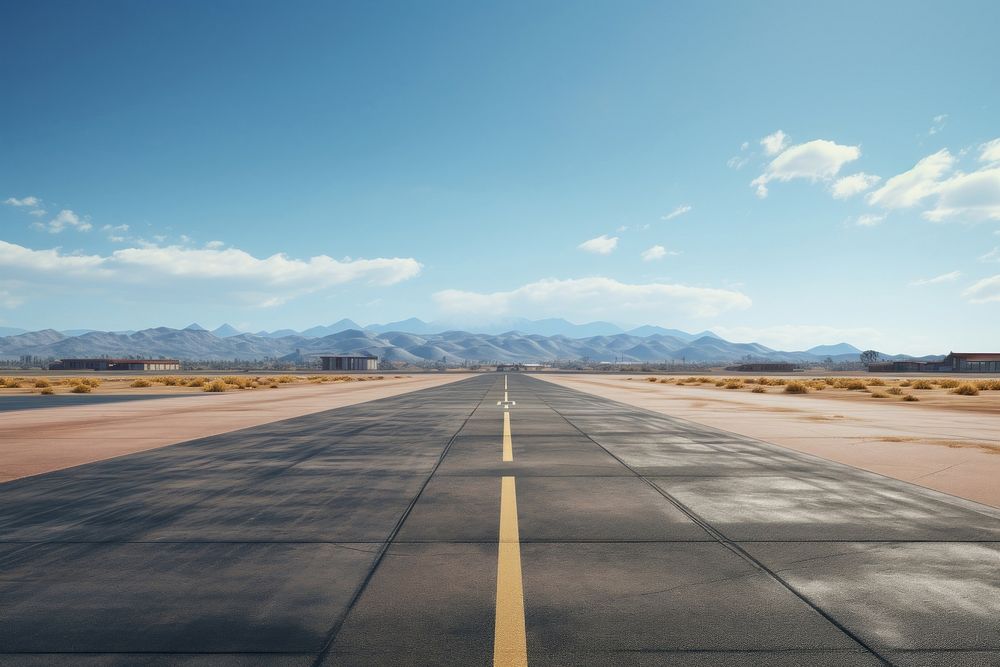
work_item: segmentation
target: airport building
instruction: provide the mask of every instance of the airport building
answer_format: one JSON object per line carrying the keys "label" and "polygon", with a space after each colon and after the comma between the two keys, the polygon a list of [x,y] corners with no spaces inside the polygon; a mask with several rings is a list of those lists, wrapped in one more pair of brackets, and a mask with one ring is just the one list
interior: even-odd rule
{"label": "airport building", "polygon": [[321,355],[322,370],[329,371],[378,371],[378,366],[379,358],[373,355],[355,356],[335,355],[329,356]]}
{"label": "airport building", "polygon": [[872,372],[936,372],[959,373],[1000,373],[1000,353],[958,353],[952,352],[941,361],[920,361],[910,360],[882,362],[869,365],[868,370]]}
{"label": "airport building", "polygon": [[123,359],[101,358],[76,358],[72,359],[62,359],[49,365],[49,370],[83,370],[106,371],[161,371],[180,370],[180,361],[172,359]]}

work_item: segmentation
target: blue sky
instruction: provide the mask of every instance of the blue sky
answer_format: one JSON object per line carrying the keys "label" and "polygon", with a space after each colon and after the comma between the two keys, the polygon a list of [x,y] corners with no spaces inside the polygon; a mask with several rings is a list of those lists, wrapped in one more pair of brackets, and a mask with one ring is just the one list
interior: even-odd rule
{"label": "blue sky", "polygon": [[997,3],[830,3],[592,2],[418,3],[108,2],[5,3],[0,19],[0,326],[130,329],[229,322],[252,330],[310,326],[348,317],[364,323],[415,317],[462,324],[524,316],[657,324],[791,348],[843,340],[892,352],[928,353],[996,347],[1000,307],[1000,144],[1000,49],[993,33],[1000,17]]}

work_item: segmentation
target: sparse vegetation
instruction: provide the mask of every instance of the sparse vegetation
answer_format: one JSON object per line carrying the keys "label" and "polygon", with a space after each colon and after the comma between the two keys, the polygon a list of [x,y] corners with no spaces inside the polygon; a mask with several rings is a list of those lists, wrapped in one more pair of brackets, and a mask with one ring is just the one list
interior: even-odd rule
{"label": "sparse vegetation", "polygon": [[52,395],[55,393],[53,388],[50,386],[48,386],[41,389],[40,394],[45,395]]}
{"label": "sparse vegetation", "polygon": [[952,379],[943,379],[936,382],[941,388],[950,389],[957,388],[961,384],[958,380]]}
{"label": "sparse vegetation", "polygon": [[129,387],[138,388],[143,388],[152,386],[153,383],[148,380],[144,378],[138,378],[131,383]]}
{"label": "sparse vegetation", "polygon": [[217,379],[203,385],[203,391],[210,392],[223,392],[227,391],[229,385],[225,381],[221,379]]}
{"label": "sparse vegetation", "polygon": [[79,383],[72,386],[73,387],[69,390],[73,393],[83,394],[84,393],[91,393],[92,387],[88,384],[83,383]]}
{"label": "sparse vegetation", "polygon": [[868,386],[877,386],[881,387],[886,385],[885,381],[879,378],[870,378],[867,383]]}
{"label": "sparse vegetation", "polygon": [[919,379],[921,380],[915,380],[911,383],[911,387],[916,390],[929,390],[933,389],[932,383],[926,380]]}
{"label": "sparse vegetation", "polygon": [[880,392],[881,391],[874,391],[870,393],[871,398],[881,399],[888,398],[888,394]]}
{"label": "sparse vegetation", "polygon": [[759,385],[755,386],[751,389],[752,394],[753,393],[767,393],[766,387]]}
{"label": "sparse vegetation", "polygon": [[785,384],[784,393],[795,394],[805,394],[809,392],[809,389],[807,385],[798,381],[792,381]]}
{"label": "sparse vegetation", "polygon": [[915,402],[919,401],[919,398],[912,394],[906,394],[903,398],[902,400],[908,402]]}
{"label": "sparse vegetation", "polygon": [[893,395],[902,395],[904,390],[898,386],[894,386],[887,389],[887,393]]}
{"label": "sparse vegetation", "polygon": [[975,384],[969,383],[962,383],[952,389],[951,393],[966,396],[975,396],[979,394],[979,390]]}
{"label": "sparse vegetation", "polygon": [[34,387],[37,388],[42,389],[51,387],[51,383],[47,379],[41,378],[34,381]]}

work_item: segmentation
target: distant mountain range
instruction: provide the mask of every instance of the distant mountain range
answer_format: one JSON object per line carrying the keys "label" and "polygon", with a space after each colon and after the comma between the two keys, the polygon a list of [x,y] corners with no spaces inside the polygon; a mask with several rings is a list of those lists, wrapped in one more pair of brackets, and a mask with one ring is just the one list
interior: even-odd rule
{"label": "distant mountain range", "polygon": [[[422,362],[537,362],[588,359],[592,361],[726,363],[744,359],[809,363],[831,358],[835,361],[857,361],[860,350],[848,344],[822,345],[802,351],[780,351],[755,343],[731,343],[710,332],[691,334],[683,331],[646,326],[624,332],[610,323],[596,322],[577,326],[564,320],[522,321],[522,327],[546,331],[570,330],[579,335],[572,336],[562,333],[532,333],[516,330],[493,333],[461,331],[414,331],[434,326],[416,319],[361,328],[348,319],[326,326],[318,326],[300,332],[289,330],[247,333],[225,324],[211,332],[194,323],[183,329],[162,327],[126,332],[85,331],[71,334],[50,329],[0,336],[0,358],[15,359],[25,355],[41,357],[143,356],[201,360],[216,360],[277,358],[296,361],[322,354],[369,353],[388,361]],[[910,358],[905,355],[894,355],[893,359]]]}

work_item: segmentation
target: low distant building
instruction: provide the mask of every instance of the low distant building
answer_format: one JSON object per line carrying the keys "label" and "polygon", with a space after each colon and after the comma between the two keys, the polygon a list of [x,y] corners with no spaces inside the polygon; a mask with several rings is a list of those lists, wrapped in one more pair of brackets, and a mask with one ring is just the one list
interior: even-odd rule
{"label": "low distant building", "polygon": [[1000,353],[958,353],[952,352],[940,361],[922,361],[910,360],[879,362],[868,366],[869,372],[936,372],[959,373],[1000,373]]}
{"label": "low distant building", "polygon": [[160,371],[181,370],[180,361],[173,359],[123,359],[101,358],[75,358],[71,359],[62,359],[49,365],[49,370],[82,370],[105,371]]}
{"label": "low distant building", "polygon": [[371,355],[358,356],[340,355],[320,356],[323,371],[378,371],[379,357]]}
{"label": "low distant building", "polygon": [[747,363],[726,367],[725,370],[739,372],[765,372],[780,373],[793,372],[797,369],[793,363],[771,362],[762,362],[760,363]]}
{"label": "low distant building", "polygon": [[507,364],[498,364],[496,367],[497,372],[510,372],[533,371],[538,371],[548,367],[544,364],[540,363],[511,363]]}

